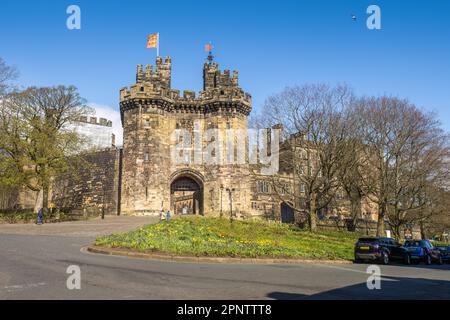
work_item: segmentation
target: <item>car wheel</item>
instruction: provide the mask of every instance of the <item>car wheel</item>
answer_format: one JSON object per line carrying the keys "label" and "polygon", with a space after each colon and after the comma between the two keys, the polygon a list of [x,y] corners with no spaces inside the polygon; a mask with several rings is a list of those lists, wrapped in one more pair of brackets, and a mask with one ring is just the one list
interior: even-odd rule
{"label": "car wheel", "polygon": [[425,259],[426,266],[427,265],[431,265],[432,263],[432,259],[430,255],[427,255]]}
{"label": "car wheel", "polygon": [[411,258],[409,254],[406,254],[404,258],[404,264],[406,265],[410,265],[411,263]]}
{"label": "car wheel", "polygon": [[382,255],[382,262],[384,265],[388,265],[389,263],[389,257],[387,253],[385,252],[383,252]]}

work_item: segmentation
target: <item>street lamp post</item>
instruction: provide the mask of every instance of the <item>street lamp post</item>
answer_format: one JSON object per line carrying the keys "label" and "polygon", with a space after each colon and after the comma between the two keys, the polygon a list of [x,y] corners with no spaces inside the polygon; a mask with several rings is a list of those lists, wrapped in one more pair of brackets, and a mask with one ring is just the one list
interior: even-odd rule
{"label": "street lamp post", "polygon": [[236,191],[235,190],[234,188],[227,188],[226,191],[227,191],[229,195],[230,207],[230,219],[231,221],[233,217],[233,213],[232,209],[233,211],[232,198],[232,192]]}
{"label": "street lamp post", "polygon": [[274,204],[273,198],[271,197],[270,196],[268,200],[271,205],[271,219],[274,220],[275,220]]}
{"label": "street lamp post", "polygon": [[224,187],[222,184],[220,187],[220,215],[221,219],[223,215],[222,205],[223,201],[222,200],[222,196]]}

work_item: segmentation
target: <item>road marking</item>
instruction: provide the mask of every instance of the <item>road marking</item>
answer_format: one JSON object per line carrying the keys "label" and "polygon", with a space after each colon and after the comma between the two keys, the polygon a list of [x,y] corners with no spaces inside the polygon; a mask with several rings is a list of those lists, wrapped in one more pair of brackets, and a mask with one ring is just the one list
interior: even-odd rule
{"label": "road marking", "polygon": [[45,286],[48,285],[44,282],[41,282],[39,283],[24,284],[18,285],[13,285],[5,286],[1,289],[4,290],[5,290],[9,292],[16,290],[20,290],[34,288]]}
{"label": "road marking", "polygon": [[328,265],[318,264],[317,266],[323,267],[336,269],[341,270],[354,272],[358,273],[367,274],[366,271],[364,271],[353,269],[346,268],[332,265]]}

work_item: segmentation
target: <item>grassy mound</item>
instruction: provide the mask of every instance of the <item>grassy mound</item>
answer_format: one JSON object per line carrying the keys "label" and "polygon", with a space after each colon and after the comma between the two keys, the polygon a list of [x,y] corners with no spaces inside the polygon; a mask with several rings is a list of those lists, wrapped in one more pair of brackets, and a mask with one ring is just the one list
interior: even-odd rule
{"label": "grassy mound", "polygon": [[324,232],[312,233],[287,225],[276,223],[269,223],[261,221],[231,221],[227,219],[196,217],[183,217],[169,221],[147,226],[131,232],[101,237],[96,240],[95,245],[116,248],[127,248],[143,252],[161,252],[180,255],[200,256],[239,257],[303,258],[326,259],[352,259],[354,244],[359,234],[344,232]]}

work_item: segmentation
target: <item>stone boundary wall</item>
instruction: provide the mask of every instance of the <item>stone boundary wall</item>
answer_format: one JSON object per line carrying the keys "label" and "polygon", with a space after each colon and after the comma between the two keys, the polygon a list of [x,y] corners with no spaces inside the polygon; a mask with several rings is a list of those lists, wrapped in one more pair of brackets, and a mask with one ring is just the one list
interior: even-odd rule
{"label": "stone boundary wall", "polygon": [[117,215],[120,200],[119,193],[119,167],[120,149],[112,148],[93,153],[86,156],[85,159],[88,163],[87,167],[83,166],[73,174],[61,178],[57,180],[52,189],[52,200],[59,209],[68,213],[84,215],[100,215],[103,213],[107,215]]}
{"label": "stone boundary wall", "polygon": [[16,187],[0,186],[0,212],[5,211],[5,212],[14,208],[16,208],[20,207],[19,200],[19,189]]}
{"label": "stone boundary wall", "polygon": [[[345,231],[350,231],[347,229],[346,220],[319,220],[317,224],[318,228],[322,230]],[[359,221],[356,226],[355,231],[368,236],[376,236],[377,228],[377,221]],[[412,231],[412,235],[414,239],[421,239],[421,235],[419,227],[414,227]],[[385,223],[385,230],[390,230],[389,224]],[[404,232],[402,232],[402,238],[404,238]],[[394,236],[391,231],[391,237],[395,237]]]}

